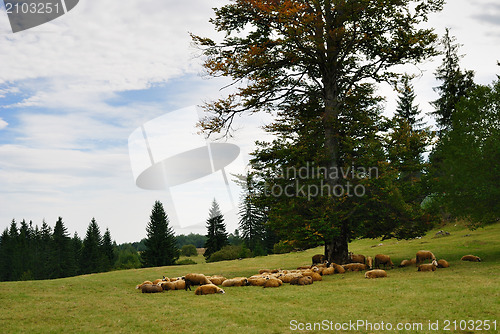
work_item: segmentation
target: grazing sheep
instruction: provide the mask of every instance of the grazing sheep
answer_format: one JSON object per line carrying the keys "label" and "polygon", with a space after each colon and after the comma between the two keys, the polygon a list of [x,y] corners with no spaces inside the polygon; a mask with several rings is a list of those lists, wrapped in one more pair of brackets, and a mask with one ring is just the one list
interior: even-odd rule
{"label": "grazing sheep", "polygon": [[445,260],[443,259],[441,259],[437,261],[437,267],[440,268],[447,268],[449,267],[449,263]]}
{"label": "grazing sheep", "polygon": [[349,259],[350,259],[350,263],[361,263],[366,264],[366,259],[364,255],[358,254],[348,253],[350,254]]}
{"label": "grazing sheep", "polygon": [[313,284],[313,281],[311,277],[309,276],[303,276],[301,277],[296,277],[289,283],[292,285],[306,285]]}
{"label": "grazing sheep", "polygon": [[250,284],[247,278],[243,277],[238,277],[236,278],[228,279],[223,282],[222,285],[223,287],[240,286],[247,286]]}
{"label": "grazing sheep", "polygon": [[406,260],[402,260],[399,266],[400,267],[406,267],[411,265],[411,263],[412,265],[411,260],[410,260],[404,259]]}
{"label": "grazing sheep", "polygon": [[379,269],[376,269],[368,271],[365,274],[365,278],[370,278],[368,279],[374,278],[378,278],[387,277],[387,274],[385,270]]}
{"label": "grazing sheep", "polygon": [[[143,293],[152,293],[163,292],[163,289],[161,285],[145,284],[141,287],[142,294]],[[159,284],[161,284],[160,282]]]}
{"label": "grazing sheep", "polygon": [[366,258],[366,263],[369,269],[371,270],[373,267],[373,258],[369,256],[369,257]]}
{"label": "grazing sheep", "polygon": [[320,263],[324,263],[325,261],[325,256],[321,254],[317,254],[312,257],[312,265],[314,265]]}
{"label": "grazing sheep", "polygon": [[394,264],[393,263],[388,255],[381,254],[377,254],[375,257],[375,268],[379,269],[381,264],[385,265],[384,266],[384,269],[386,269],[387,265],[391,266],[391,268],[394,268]]}
{"label": "grazing sheep", "polygon": [[343,265],[343,268],[347,271],[360,271],[365,270],[367,269],[367,265],[362,263],[351,263],[349,264]]}
{"label": "grazing sheep", "polygon": [[191,273],[186,275],[183,278],[186,284],[185,285],[185,290],[187,291],[188,289],[191,290],[190,286],[199,285],[211,284],[211,281],[203,274],[199,274]]}
{"label": "grazing sheep", "polygon": [[212,284],[218,285],[221,285],[226,279],[225,277],[221,276],[212,276],[207,278],[211,281]]}
{"label": "grazing sheep", "polygon": [[426,260],[428,259],[432,261],[431,262],[436,260],[436,258],[432,252],[430,251],[421,250],[416,253],[416,265],[418,265],[422,263]]}
{"label": "grazing sheep", "polygon": [[478,256],[470,255],[466,255],[461,258],[462,261],[480,262],[481,262],[481,260]]}
{"label": "grazing sheep", "polygon": [[154,284],[150,281],[147,280],[142,283],[136,286],[136,289],[141,289],[142,287],[143,286],[147,284],[153,285]]}
{"label": "grazing sheep", "polygon": [[271,287],[279,287],[283,284],[282,281],[276,278],[268,278],[267,280],[266,278],[265,284],[263,286],[264,288]]}
{"label": "grazing sheep", "polygon": [[435,271],[438,264],[437,264],[436,260],[433,260],[431,264],[422,264],[418,266],[418,270],[416,271]]}
{"label": "grazing sheep", "polygon": [[225,291],[217,286],[213,284],[206,284],[198,287],[195,291],[195,295],[199,295],[216,294],[216,293],[223,294],[225,293]]}

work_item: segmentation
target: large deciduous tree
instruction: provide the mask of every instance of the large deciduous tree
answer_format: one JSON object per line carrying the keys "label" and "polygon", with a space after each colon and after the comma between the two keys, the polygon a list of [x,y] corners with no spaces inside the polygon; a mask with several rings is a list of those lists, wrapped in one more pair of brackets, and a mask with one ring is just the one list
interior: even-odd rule
{"label": "large deciduous tree", "polygon": [[[211,21],[219,32],[226,33],[220,43],[208,38],[193,35],[193,40],[201,47],[206,58],[204,65],[209,75],[228,77],[234,81],[234,90],[227,97],[205,104],[205,110],[210,113],[199,125],[208,132],[229,131],[234,117],[242,113],[262,111],[285,113],[313,102],[316,108],[305,107],[315,116],[304,115],[308,121],[314,117],[322,127],[320,143],[326,170],[339,170],[343,165],[341,148],[344,134],[342,132],[346,122],[351,121],[348,115],[350,111],[346,99],[366,82],[391,81],[397,76],[390,69],[395,65],[421,61],[436,54],[434,42],[438,39],[431,29],[422,28],[421,23],[427,20],[429,14],[442,9],[443,0],[277,0],[236,0],[215,10],[215,17]],[[346,210],[346,217],[324,215],[323,219],[334,231],[326,242],[325,253],[331,261],[344,262],[347,257],[347,247],[350,229],[349,220],[351,210]],[[346,182],[342,177],[327,177],[326,181],[331,189]]]}

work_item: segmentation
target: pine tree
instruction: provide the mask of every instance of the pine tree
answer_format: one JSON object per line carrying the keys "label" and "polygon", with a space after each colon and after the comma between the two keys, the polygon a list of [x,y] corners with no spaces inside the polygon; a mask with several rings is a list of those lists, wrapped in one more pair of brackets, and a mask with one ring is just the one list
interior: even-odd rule
{"label": "pine tree", "polygon": [[174,264],[179,257],[179,250],[177,246],[173,230],[169,225],[169,220],[160,201],[156,201],[153,207],[149,222],[146,228],[147,236],[145,242],[146,250],[142,251],[141,258],[144,267],[163,266]]}
{"label": "pine tree", "polygon": [[111,270],[113,268],[116,258],[114,248],[114,244],[111,238],[111,235],[109,229],[107,228],[103,236],[102,251],[104,255],[104,270],[107,271]]}
{"label": "pine tree", "polygon": [[204,257],[208,259],[210,256],[212,254],[228,244],[228,238],[225,225],[223,216],[221,212],[218,204],[214,198],[212,206],[209,212],[209,217],[207,221],[207,239],[205,243],[205,248]]}
{"label": "pine tree", "polygon": [[266,233],[264,224],[265,222],[265,215],[260,208],[256,206],[254,202],[255,198],[255,191],[254,182],[251,174],[248,173],[244,182],[240,183],[244,188],[244,192],[240,206],[239,216],[240,215],[239,227],[246,245],[253,253],[257,249],[263,249],[265,236]]}
{"label": "pine tree", "polygon": [[102,251],[102,238],[99,227],[97,223],[93,217],[87,229],[86,235],[83,241],[83,245],[81,253],[81,270],[83,274],[94,273],[99,272],[103,270],[103,261],[104,257]]}
{"label": "pine tree", "polygon": [[442,84],[433,89],[439,93],[439,98],[431,103],[436,110],[432,113],[436,118],[440,131],[440,135],[452,129],[452,117],[456,110],[456,106],[462,97],[466,96],[469,91],[474,87],[474,72],[469,70],[461,71],[459,61],[462,56],[458,55],[460,44],[454,43],[457,39],[451,35],[447,27],[445,35],[440,42],[444,45],[444,57],[443,62],[437,70],[435,74],[437,80],[442,81]]}
{"label": "pine tree", "polygon": [[12,260],[11,256],[12,254],[12,240],[10,237],[9,229],[6,228],[0,237],[0,281],[7,281],[12,280],[11,276]]}

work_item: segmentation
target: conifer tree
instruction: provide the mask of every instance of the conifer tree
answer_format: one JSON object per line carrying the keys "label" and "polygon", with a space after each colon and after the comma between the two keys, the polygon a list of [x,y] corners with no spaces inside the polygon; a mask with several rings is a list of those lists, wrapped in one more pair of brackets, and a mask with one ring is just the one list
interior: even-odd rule
{"label": "conifer tree", "polygon": [[82,273],[86,274],[91,273],[96,273],[102,271],[103,267],[103,259],[104,257],[102,251],[102,238],[99,227],[97,223],[93,217],[87,229],[86,235],[83,241],[83,245],[81,255],[81,267]]}
{"label": "conifer tree", "polygon": [[111,235],[109,229],[107,228],[103,236],[102,250],[104,257],[104,271],[108,271],[112,269],[115,262],[116,258],[114,250],[114,244],[111,238]]}
{"label": "conifer tree", "polygon": [[51,259],[50,268],[51,266],[51,278],[58,278],[72,276],[76,274],[76,268],[73,257],[70,237],[61,217],[59,217],[55,224],[52,236]]}
{"label": "conifer tree", "polygon": [[205,243],[205,250],[204,257],[208,259],[210,255],[217,251],[221,249],[228,244],[228,238],[226,230],[226,226],[224,222],[224,219],[217,202],[214,197],[209,213],[209,217],[207,221],[207,236],[206,234],[207,239]]}
{"label": "conifer tree", "polygon": [[173,229],[169,225],[169,220],[160,201],[156,201],[154,205],[150,216],[150,220],[146,228],[147,236],[145,240],[146,251],[145,249],[140,256],[144,267],[162,266],[173,265],[179,257],[179,250],[176,244],[176,242]]}
{"label": "conifer tree", "polygon": [[239,226],[243,240],[244,240],[247,247],[254,252],[256,249],[264,247],[264,241],[266,233],[264,224],[265,222],[265,215],[260,207],[256,206],[254,202],[255,200],[255,187],[252,175],[248,173],[244,182],[241,183],[244,189],[239,213],[240,217]]}

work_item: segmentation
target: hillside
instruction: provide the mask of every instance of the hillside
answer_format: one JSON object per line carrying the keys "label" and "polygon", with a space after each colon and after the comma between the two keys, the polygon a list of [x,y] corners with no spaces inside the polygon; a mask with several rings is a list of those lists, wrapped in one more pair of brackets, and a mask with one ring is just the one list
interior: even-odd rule
{"label": "hillside", "polygon": [[[452,267],[428,273],[417,272],[415,267],[388,269],[388,279],[366,280],[362,272],[327,276],[310,286],[291,286],[287,284],[277,289],[265,289],[257,287],[226,288],[225,295],[194,296],[194,292],[170,291],[159,294],[141,294],[134,286],[140,282],[165,276],[179,276],[191,272],[210,274],[221,274],[227,277],[252,275],[262,268],[276,268],[289,269],[310,263],[311,256],[322,251],[322,247],[302,252],[215,263],[118,271],[53,280],[0,283],[0,322],[4,333],[76,332],[81,333],[112,332],[131,333],[288,333],[300,328],[307,328],[308,323],[319,323],[332,333],[375,333],[377,328],[347,327],[335,330],[334,326],[366,320],[376,327],[383,321],[385,325],[422,323],[422,330],[415,327],[406,333],[497,332],[500,325],[500,223],[470,232],[462,226],[448,226],[431,231],[423,238],[406,241],[386,240],[381,246],[371,247],[380,244],[380,240],[359,240],[350,244],[352,252],[373,256],[378,253],[389,254],[396,265],[403,259],[412,257],[419,249],[430,249],[438,258],[446,258]],[[461,255],[472,254],[482,257],[483,263],[460,262]],[[497,330],[479,331],[478,325],[485,325],[484,320],[488,320],[491,327],[495,320]],[[435,233],[441,229],[451,232],[449,237],[435,237]],[[471,323],[459,325],[461,320],[475,320],[474,328],[466,329]],[[438,320],[439,331],[428,330],[430,320],[434,327]],[[446,320],[450,321],[448,329],[454,329],[454,320],[459,330],[445,331]]]}

